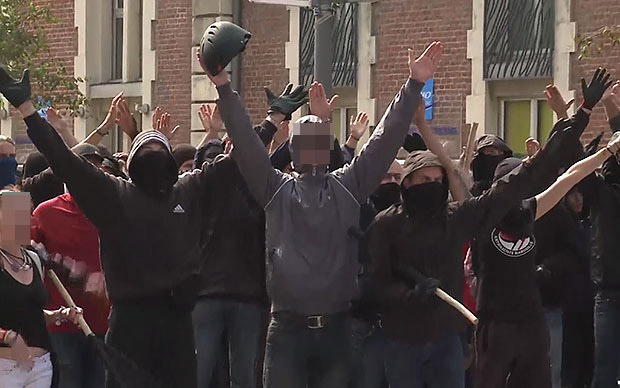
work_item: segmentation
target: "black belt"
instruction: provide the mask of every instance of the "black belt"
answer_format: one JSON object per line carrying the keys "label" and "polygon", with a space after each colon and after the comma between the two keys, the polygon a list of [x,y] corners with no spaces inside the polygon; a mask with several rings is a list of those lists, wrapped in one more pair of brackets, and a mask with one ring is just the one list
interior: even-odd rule
{"label": "black belt", "polygon": [[286,323],[301,327],[312,329],[321,329],[335,323],[341,322],[351,317],[351,314],[349,310],[332,314],[316,315],[306,315],[290,312],[277,312],[272,314],[274,319],[279,322]]}

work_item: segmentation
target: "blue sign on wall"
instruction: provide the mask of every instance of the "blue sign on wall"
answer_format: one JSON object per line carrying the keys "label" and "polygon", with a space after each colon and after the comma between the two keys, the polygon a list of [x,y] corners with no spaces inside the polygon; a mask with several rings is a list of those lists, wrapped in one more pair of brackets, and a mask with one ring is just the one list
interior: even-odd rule
{"label": "blue sign on wall", "polygon": [[428,120],[432,120],[433,116],[434,91],[434,79],[429,79],[425,84],[422,90],[421,94],[422,94],[425,106],[425,118],[428,122]]}

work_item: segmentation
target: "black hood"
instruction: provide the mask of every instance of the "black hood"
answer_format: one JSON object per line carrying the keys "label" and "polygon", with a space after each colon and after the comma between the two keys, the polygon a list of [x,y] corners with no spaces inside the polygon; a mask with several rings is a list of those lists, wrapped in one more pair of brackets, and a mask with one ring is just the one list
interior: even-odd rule
{"label": "black hood", "polygon": [[[131,180],[139,187],[148,193],[159,195],[163,194],[175,184],[178,178],[178,169],[174,158],[173,157],[170,144],[167,138],[160,132],[155,130],[143,131],[133,140],[127,163],[127,167]],[[155,142],[162,145],[161,158],[164,162],[160,167],[156,167],[149,163],[144,164],[146,156],[137,154],[140,149],[146,145]],[[147,183],[145,180],[145,174],[149,174],[151,179]],[[150,171],[154,167],[159,171]]]}
{"label": "black hood", "polygon": [[404,170],[401,179],[400,185],[410,174],[419,169],[427,167],[443,167],[439,159],[435,154],[430,151],[426,150],[427,151],[415,151],[409,154],[409,155],[405,161],[403,168]]}
{"label": "black hood", "polygon": [[482,149],[486,147],[493,147],[498,149],[503,152],[506,157],[509,157],[513,155],[513,152],[503,139],[495,135],[486,134],[479,137],[476,141],[475,149],[474,153],[473,158],[475,158],[480,154]]}

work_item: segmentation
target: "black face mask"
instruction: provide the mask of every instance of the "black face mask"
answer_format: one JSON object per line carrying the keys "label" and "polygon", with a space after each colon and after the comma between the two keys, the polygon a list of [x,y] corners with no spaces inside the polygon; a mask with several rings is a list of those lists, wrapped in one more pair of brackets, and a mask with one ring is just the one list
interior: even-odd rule
{"label": "black face mask", "polygon": [[430,182],[411,186],[407,189],[402,188],[402,195],[404,206],[409,215],[423,218],[435,216],[444,212],[447,206],[448,188],[445,183],[435,182]]}
{"label": "black face mask", "polygon": [[[132,181],[141,189],[149,195],[156,197],[162,197],[168,194],[178,177],[176,166],[169,155],[162,151],[148,151],[141,155],[136,157],[131,161],[130,174]],[[174,165],[172,169],[171,164]]]}
{"label": "black face mask", "polygon": [[533,232],[533,221],[530,212],[524,209],[520,206],[518,206],[510,210],[499,223],[498,228],[501,231],[515,237],[521,237],[529,235]]}
{"label": "black face mask", "polygon": [[401,202],[401,188],[397,183],[393,182],[392,183],[382,184],[379,187],[370,197],[371,200],[376,210],[380,212],[388,208],[394,204]]}
{"label": "black face mask", "polygon": [[605,161],[603,165],[601,173],[604,178],[606,183],[620,185],[620,166],[617,161],[615,157],[612,157]]}
{"label": "black face mask", "polygon": [[491,155],[479,154],[472,163],[472,171],[475,182],[482,181],[492,181],[498,164],[505,159],[505,155]]}

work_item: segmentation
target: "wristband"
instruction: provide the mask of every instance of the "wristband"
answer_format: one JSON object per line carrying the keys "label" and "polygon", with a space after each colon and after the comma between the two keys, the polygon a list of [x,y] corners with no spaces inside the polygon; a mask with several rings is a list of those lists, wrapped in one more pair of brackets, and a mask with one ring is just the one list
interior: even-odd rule
{"label": "wristband", "polygon": [[98,128],[97,130],[96,128],[96,133],[103,137],[109,134],[109,131],[104,132],[102,131]]}

